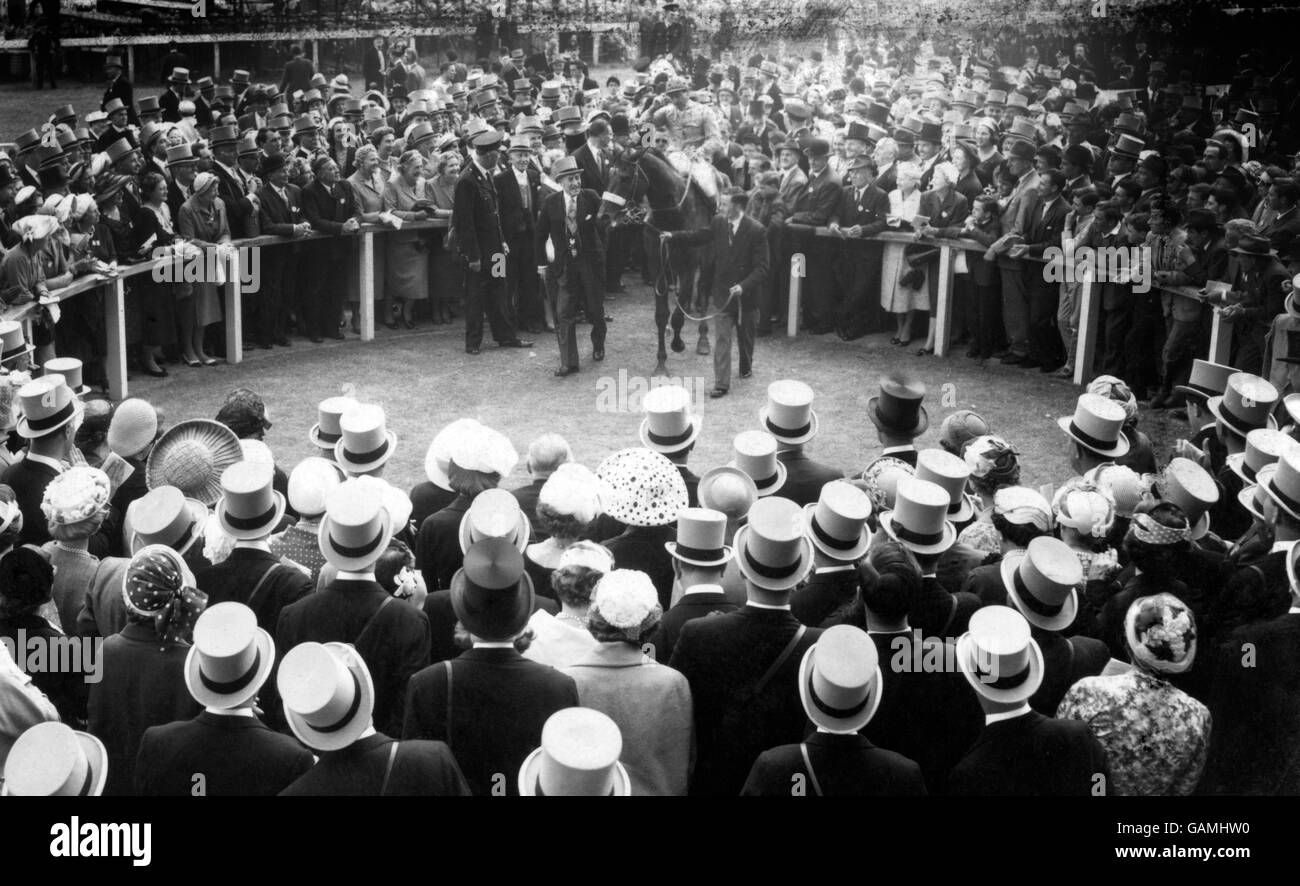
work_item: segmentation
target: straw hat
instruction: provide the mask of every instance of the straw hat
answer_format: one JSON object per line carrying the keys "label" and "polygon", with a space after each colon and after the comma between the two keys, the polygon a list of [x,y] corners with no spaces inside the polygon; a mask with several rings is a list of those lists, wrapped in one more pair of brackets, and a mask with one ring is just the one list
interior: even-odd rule
{"label": "straw hat", "polygon": [[553,713],[543,726],[540,746],[525,758],[517,776],[520,796],[631,796],[631,779],[619,758],[623,743],[619,726],[607,715],[591,708],[571,707]]}
{"label": "straw hat", "polygon": [[155,440],[158,430],[158,418],[156,409],[147,401],[137,398],[124,400],[114,411],[107,434],[107,443],[111,451],[124,458],[136,456]]}
{"label": "straw hat", "polygon": [[692,414],[690,393],[686,388],[676,385],[666,385],[649,390],[643,397],[643,407],[646,414],[639,428],[640,441],[645,448],[658,452],[670,454],[680,452],[693,444],[698,438],[701,426],[701,418]]}
{"label": "straw hat", "polygon": [[626,525],[644,527],[664,526],[675,522],[680,511],[689,505],[688,490],[680,472],[663,454],[642,448],[627,448],[614,453],[602,461],[596,472],[597,476],[607,483],[613,493],[605,509],[608,515]]}
{"label": "straw hat", "polygon": [[103,743],[91,734],[74,730],[61,722],[43,722],[30,727],[19,736],[10,749],[4,766],[4,796],[100,796],[103,792],[107,777],[108,755]]}
{"label": "straw hat", "polygon": [[734,541],[739,569],[747,580],[760,589],[770,591],[789,591],[803,580],[814,566],[812,545],[805,533],[803,511],[796,503],[784,498],[772,497],[761,499],[751,508],[746,525],[737,530]]}
{"label": "straw hat", "polygon": [[326,509],[326,502],[329,492],[341,484],[345,478],[341,476],[338,466],[332,461],[318,456],[312,456],[302,460],[290,473],[288,480],[287,495],[289,506],[304,518],[310,518],[323,514]]}
{"label": "straw hat", "polygon": [[375,692],[369,669],[352,644],[305,642],[288,651],[280,664],[277,676],[277,687],[284,704],[285,717],[293,733],[303,744],[317,751],[336,751],[349,747],[370,727],[373,715]]}
{"label": "straw hat", "polygon": [[363,571],[374,563],[387,547],[393,533],[393,523],[380,488],[371,483],[362,482],[367,478],[354,478],[343,481],[325,494],[325,512],[318,529],[318,545],[326,561],[341,571]]}
{"label": "straw hat", "polygon": [[220,479],[222,494],[215,507],[215,515],[218,523],[226,534],[237,540],[258,539],[270,534],[283,517],[287,506],[284,496],[272,488],[274,472],[269,466],[248,461],[239,461],[224,470]]}
{"label": "straw hat", "polygon": [[894,509],[880,515],[880,524],[889,536],[914,552],[923,555],[939,554],[951,547],[956,537],[955,527],[947,517],[950,500],[949,494],[937,484],[914,477],[905,476],[898,479]]}
{"label": "straw hat", "polygon": [[146,465],[146,481],[150,489],[166,486],[175,486],[188,496],[196,499],[208,506],[215,504],[222,495],[221,476],[228,467],[242,460],[243,454],[238,437],[225,424],[205,419],[194,419],[178,423],[164,433],[151,450]]}
{"label": "straw hat", "polygon": [[733,442],[734,458],[728,465],[743,470],[753,481],[760,497],[773,496],[783,487],[787,477],[787,466],[777,459],[777,438],[764,431],[744,431],[737,435]]}
{"label": "straw hat", "polygon": [[764,429],[781,443],[794,445],[805,443],[813,438],[818,433],[818,418],[812,407],[814,393],[811,387],[800,381],[787,379],[776,381],[770,384],[767,391],[768,403],[759,410],[759,419]]}
{"label": "straw hat", "polygon": [[957,640],[956,655],[958,666],[967,681],[979,695],[996,702],[1011,704],[1027,701],[1040,687],[1044,673],[1044,663],[1040,648],[1032,638],[1029,623],[1018,610],[1005,606],[988,606],[976,611],[971,617],[969,630]]}
{"label": "straw hat", "polygon": [[864,631],[851,625],[836,625],[826,629],[814,644],[807,649],[801,661],[798,678],[799,693],[805,712],[814,725],[838,734],[850,734],[858,732],[871,720],[879,706],[883,691],[883,681],[876,645]]}
{"label": "straw hat", "polygon": [[198,618],[193,631],[193,642],[185,661],[184,678],[191,695],[202,705],[222,709],[237,708],[254,699],[275,666],[275,644],[270,634],[258,626],[256,614],[243,603],[229,601],[208,606]]}
{"label": "straw hat", "polygon": [[1026,550],[1008,552],[999,565],[1002,580],[1010,602],[1031,624],[1048,631],[1060,631],[1072,624],[1077,614],[1078,602],[1075,587],[1083,580],[1082,567],[1077,555],[1066,543],[1049,536],[1039,536],[1031,541]]}
{"label": "straw hat", "polygon": [[731,559],[734,553],[732,548],[726,544],[727,515],[720,511],[701,507],[684,509],[678,513],[676,540],[663,543],[670,555],[681,562],[700,567],[715,567],[723,565]]}
{"label": "straw hat", "polygon": [[835,480],[823,485],[817,502],[803,507],[808,537],[814,547],[826,556],[845,562],[856,561],[866,554],[872,540],[872,534],[867,524],[872,508],[871,500],[863,490],[844,480]]}

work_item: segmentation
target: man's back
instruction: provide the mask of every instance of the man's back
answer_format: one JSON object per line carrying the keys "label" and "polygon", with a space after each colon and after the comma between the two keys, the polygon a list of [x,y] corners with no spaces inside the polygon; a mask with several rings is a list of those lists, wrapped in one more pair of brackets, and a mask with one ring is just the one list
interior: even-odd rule
{"label": "man's back", "polygon": [[972,748],[953,770],[949,780],[952,794],[968,796],[1086,796],[1105,790],[1109,775],[1104,751],[1086,723],[1073,720],[1057,720],[1032,712],[986,725]]}
{"label": "man's back", "polygon": [[312,754],[291,737],[274,731],[254,716],[220,715],[205,711],[194,718],[153,727],[144,732],[135,773],[137,793],[143,796],[191,796],[196,788],[195,774],[201,774],[204,796],[273,796],[311,768],[314,762]]}

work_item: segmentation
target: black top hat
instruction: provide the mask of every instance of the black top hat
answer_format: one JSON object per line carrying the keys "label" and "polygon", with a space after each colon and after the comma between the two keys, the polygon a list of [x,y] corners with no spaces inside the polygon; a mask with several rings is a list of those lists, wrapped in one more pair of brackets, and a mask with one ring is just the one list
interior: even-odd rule
{"label": "black top hat", "polygon": [[285,167],[288,162],[283,154],[272,154],[265,157],[261,164],[261,172],[264,177]]}
{"label": "black top hat", "polygon": [[897,373],[883,377],[880,381],[880,394],[867,402],[868,417],[878,429],[897,436],[914,438],[924,433],[928,427],[928,414],[921,404],[926,392],[925,384]]}

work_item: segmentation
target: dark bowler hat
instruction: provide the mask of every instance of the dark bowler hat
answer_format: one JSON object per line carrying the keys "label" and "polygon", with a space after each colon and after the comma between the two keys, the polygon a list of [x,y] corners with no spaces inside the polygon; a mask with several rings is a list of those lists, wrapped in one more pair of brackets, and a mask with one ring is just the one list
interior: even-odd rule
{"label": "dark bowler hat", "polygon": [[830,152],[830,145],[827,140],[819,138],[811,138],[803,149],[803,153],[810,157],[821,157],[828,156]]}
{"label": "dark bowler hat", "polygon": [[926,392],[925,384],[900,374],[892,374],[880,378],[880,394],[868,400],[867,409],[868,417],[877,428],[897,436],[914,438],[924,433],[928,427],[928,414],[921,404]]}
{"label": "dark bowler hat", "polygon": [[265,176],[278,171],[286,166],[287,162],[286,157],[281,153],[267,155],[262,161],[261,166],[261,174]]}

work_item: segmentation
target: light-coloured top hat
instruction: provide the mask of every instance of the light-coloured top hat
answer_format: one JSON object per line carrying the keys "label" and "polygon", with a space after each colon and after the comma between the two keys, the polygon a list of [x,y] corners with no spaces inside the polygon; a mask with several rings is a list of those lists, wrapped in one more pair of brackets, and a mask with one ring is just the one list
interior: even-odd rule
{"label": "light-coloured top hat", "polygon": [[206,707],[229,709],[239,707],[254,699],[270,674],[275,664],[275,646],[270,634],[258,626],[256,614],[243,603],[229,601],[208,606],[198,618],[193,628],[193,644],[186,658],[184,674],[186,685],[194,699]]}
{"label": "light-coloured top hat", "polygon": [[814,393],[811,387],[801,381],[786,379],[772,382],[768,388],[768,403],[759,410],[759,419],[764,429],[781,443],[792,444],[802,444],[812,439],[818,432],[818,418],[812,407]]}
{"label": "light-coloured top hat", "polygon": [[371,726],[374,706],[374,686],[368,667],[352,645],[338,642],[304,642],[285,653],[277,674],[277,687],[284,704],[285,717],[294,735],[304,744],[317,751],[336,751],[349,747]]}
{"label": "light-coloured top hat", "polygon": [[565,156],[556,160],[551,170],[551,176],[554,180],[559,181],[566,176],[574,176],[582,174],[582,170],[574,157],[570,156]]}
{"label": "light-coloured top hat", "polygon": [[745,472],[753,481],[761,498],[776,494],[786,482],[787,472],[785,464],[777,459],[778,441],[770,433],[755,430],[740,432],[733,441],[734,459],[728,464]]}
{"label": "light-coloured top hat", "polygon": [[815,726],[840,734],[855,734],[870,721],[878,708],[883,690],[883,678],[879,665],[879,655],[875,644],[866,632],[852,625],[835,625],[827,629],[805,653],[801,661],[798,679],[800,698],[806,713]]}
{"label": "light-coloured top hat", "polygon": [[971,616],[969,630],[957,640],[956,656],[959,669],[978,694],[995,702],[1014,704],[1028,700],[1038,689],[1043,679],[1044,665],[1041,650],[1032,637],[1029,623],[1019,611],[1007,606],[988,606],[978,610]]}
{"label": "light-coloured top hat", "polygon": [[26,341],[22,324],[17,320],[2,320],[0,324],[0,365],[8,364],[9,362],[33,351],[35,347]]}
{"label": "light-coloured top hat", "polygon": [[334,448],[335,460],[344,471],[350,474],[361,474],[376,470],[390,460],[397,446],[397,434],[386,429],[386,418],[383,408],[374,404],[356,404],[341,415],[339,424],[341,435]]}
{"label": "light-coloured top hat", "polygon": [[183,556],[201,536],[209,514],[203,502],[187,497],[176,487],[162,486],[151,490],[136,501],[130,510],[132,535],[130,546],[132,554],[149,545],[165,545]]}
{"label": "light-coloured top hat", "polygon": [[1246,437],[1250,431],[1259,428],[1276,428],[1276,421],[1271,413],[1279,399],[1279,392],[1272,384],[1259,376],[1243,372],[1236,372],[1228,377],[1224,393],[1210,398],[1207,403],[1207,408],[1222,425],[1239,437]]}
{"label": "light-coloured top hat", "polygon": [[79,359],[72,357],[57,357],[44,362],[44,368],[45,374],[56,374],[62,376],[70,389],[78,396],[84,395],[90,391],[90,387],[84,384],[83,377],[83,362]]}
{"label": "light-coloured top hat", "polygon": [[458,537],[462,553],[473,544],[486,539],[504,539],[522,553],[527,546],[531,536],[531,524],[519,505],[518,499],[508,491],[497,488],[485,490],[475,497],[459,524]]}
{"label": "light-coloured top hat", "polygon": [[965,489],[972,470],[964,459],[942,449],[932,448],[918,451],[915,477],[929,481],[944,488],[951,498],[947,516],[955,523],[964,523],[974,518],[976,509]]}
{"label": "light-coloured top hat", "polygon": [[47,376],[30,381],[18,390],[19,410],[17,432],[22,438],[33,439],[49,435],[71,422],[78,413],[78,402],[62,376]]}
{"label": "light-coloured top hat", "polygon": [[880,525],[890,536],[914,552],[923,555],[939,554],[951,547],[956,537],[955,527],[947,517],[950,500],[949,494],[937,484],[911,476],[903,476],[898,481],[895,494],[895,508],[880,515]]}
{"label": "light-coloured top hat", "polygon": [[1082,580],[1082,567],[1077,555],[1066,543],[1050,536],[1039,536],[1031,541],[1026,550],[1009,552],[1000,563],[1001,576],[1009,600],[1031,624],[1048,631],[1060,631],[1072,624],[1077,614],[1078,605],[1076,587]]}
{"label": "light-coloured top hat", "polygon": [[346,396],[335,396],[323,400],[318,406],[318,421],[307,433],[312,444],[333,454],[337,444],[342,438],[340,423],[343,414],[359,404],[354,398]]}
{"label": "light-coloured top hat", "polygon": [[806,535],[802,508],[788,499],[770,496],[756,502],[749,513],[746,525],[737,530],[734,541],[738,565],[745,578],[759,589],[778,592],[791,590],[804,579],[814,566],[812,546]]}
{"label": "light-coloured top hat", "polygon": [[374,484],[361,482],[364,478],[356,478],[343,481],[325,495],[325,514],[318,529],[318,546],[327,562],[343,571],[363,571],[372,565],[385,550],[392,536],[393,530],[391,515],[385,504],[382,488]]}
{"label": "light-coloured top hat", "polygon": [[227,468],[220,477],[222,495],[215,508],[215,515],[222,529],[234,539],[258,539],[270,534],[284,515],[287,503],[283,495],[272,488],[274,470],[264,464],[248,461],[239,461]]}
{"label": "light-coloured top hat", "polygon": [[287,497],[289,505],[301,518],[310,519],[318,517],[325,512],[329,492],[341,484],[344,480],[337,465],[333,461],[317,456],[312,456],[302,460],[290,473],[288,480]]}
{"label": "light-coloured top hat", "polygon": [[1277,470],[1277,462],[1263,466],[1256,474],[1257,483],[1246,485],[1237,494],[1238,504],[1256,520],[1267,524],[1269,519],[1265,510],[1269,497],[1267,488]]}
{"label": "light-coloured top hat", "polygon": [[700,477],[697,487],[697,495],[700,506],[722,512],[733,521],[745,516],[758,498],[758,491],[751,477],[740,469],[727,466],[721,466],[708,471]]}
{"label": "light-coloured top hat", "polygon": [[1227,386],[1227,379],[1238,370],[1230,366],[1196,358],[1186,385],[1175,386],[1176,391],[1206,399],[1223,394]]}
{"label": "light-coloured top hat", "polygon": [[665,547],[673,557],[688,564],[705,567],[715,567],[727,563],[733,556],[733,549],[726,544],[727,515],[720,511],[701,507],[684,509],[678,513],[676,541],[665,542]]}
{"label": "light-coloured top hat", "polygon": [[100,796],[103,792],[107,777],[108,755],[102,741],[89,733],[77,731],[63,723],[51,721],[36,724],[24,731],[10,748],[3,771],[5,796]]}
{"label": "light-coloured top hat", "polygon": [[1101,395],[1084,393],[1079,396],[1074,416],[1057,418],[1058,426],[1070,437],[1090,451],[1109,458],[1120,458],[1129,451],[1129,442],[1121,432],[1126,416],[1124,409],[1119,403]]}
{"label": "light-coloured top hat", "polygon": [[698,437],[701,425],[701,417],[692,414],[690,393],[686,388],[676,385],[665,385],[652,389],[644,395],[643,406],[646,414],[640,426],[639,435],[642,445],[654,451],[670,454],[679,452],[693,444]]}
{"label": "light-coloured top hat", "polygon": [[623,764],[619,762],[623,741],[619,727],[608,715],[590,708],[573,707],[560,710],[551,715],[543,726],[540,746],[525,758],[517,776],[520,796],[631,796],[631,781]]}
{"label": "light-coloured top hat", "polygon": [[803,507],[809,541],[823,554],[836,560],[851,562],[864,556],[871,544],[872,534],[867,524],[872,508],[871,500],[863,490],[846,481],[836,480],[823,485],[817,502]]}
{"label": "light-coloured top hat", "polygon": [[626,525],[644,527],[665,526],[676,522],[678,513],[689,505],[688,491],[681,473],[663,454],[642,448],[627,448],[614,453],[602,461],[596,472],[597,476],[608,484],[612,494],[605,510],[613,518]]}
{"label": "light-coloured top hat", "polygon": [[1226,464],[1246,484],[1255,484],[1258,471],[1266,465],[1276,462],[1284,451],[1300,444],[1291,436],[1281,431],[1267,428],[1258,428],[1246,434],[1246,444],[1244,452],[1227,455]]}
{"label": "light-coloured top hat", "polygon": [[1294,519],[1300,520],[1300,449],[1291,448],[1285,451],[1278,459],[1275,471],[1267,482],[1261,481],[1260,485],[1279,507],[1283,509]]}

